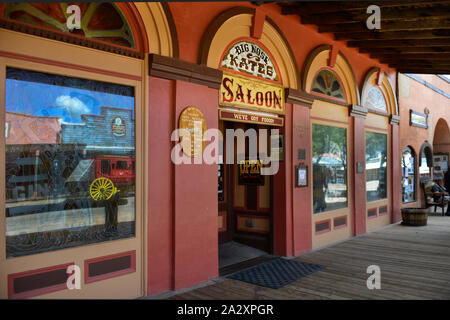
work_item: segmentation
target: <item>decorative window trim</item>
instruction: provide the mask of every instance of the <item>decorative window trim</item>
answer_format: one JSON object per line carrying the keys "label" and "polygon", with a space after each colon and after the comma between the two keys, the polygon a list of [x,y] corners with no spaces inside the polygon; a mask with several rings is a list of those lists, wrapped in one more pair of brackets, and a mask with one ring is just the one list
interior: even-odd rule
{"label": "decorative window trim", "polygon": [[[362,106],[366,107],[369,111],[369,112],[385,116],[389,116],[390,115],[386,97],[382,89],[377,85],[372,85],[366,90],[365,94],[362,98]],[[381,94],[383,98],[385,106],[384,110],[373,107],[370,106],[366,104],[366,99],[369,93],[373,88],[377,89]]]}
{"label": "decorative window trim", "polygon": [[[378,208],[376,207],[372,208],[369,208],[367,211],[367,218],[370,219],[374,219],[378,217]],[[371,214],[373,212],[376,214]]]}
{"label": "decorative window trim", "polygon": [[[105,256],[89,259],[84,261],[84,279],[85,284],[104,280],[136,272],[136,251],[134,250],[132,251],[124,252],[116,254]],[[89,268],[90,264],[123,257],[127,257],[125,256],[130,256],[130,267],[128,268],[99,275],[95,276],[89,276]]]}
{"label": "decorative window trim", "polygon": [[[335,230],[339,229],[346,228],[348,224],[348,219],[347,215],[343,215],[345,216],[339,216],[334,218],[333,221],[333,229]],[[345,223],[341,225],[336,226],[335,224],[336,220],[341,219],[343,218],[345,219]]]}
{"label": "decorative window trim", "polygon": [[[315,222],[314,227],[315,235],[318,235],[326,233],[331,231],[331,219],[325,219],[327,220],[323,220]],[[327,223],[328,225],[328,229],[324,229],[324,230],[317,231],[317,226],[323,223]]]}
{"label": "decorative window trim", "polygon": [[[14,283],[15,279],[42,274],[62,269],[65,270],[71,265],[74,265],[74,262],[67,263],[38,269],[37,269],[11,274],[8,275],[8,299],[23,299],[46,294],[67,289],[67,282],[56,284],[51,286],[43,287],[32,290],[26,291],[19,293],[14,293]],[[69,275],[66,276],[69,277]]]}
{"label": "decorative window trim", "polygon": [[98,40],[93,40],[80,36],[49,29],[44,27],[37,27],[33,25],[5,18],[0,18],[0,28],[32,35],[63,42],[86,47],[135,58],[144,60],[145,54],[133,49],[119,46]]}
{"label": "decorative window trim", "polygon": [[[340,104],[344,104],[346,107],[348,104],[347,93],[343,84],[343,82],[339,75],[331,68],[327,67],[322,67],[317,70],[312,79],[311,87],[309,89],[309,93],[312,95],[329,100],[328,102],[332,102],[333,103],[337,102]],[[312,90],[315,80],[320,72],[324,71],[325,70],[332,73],[337,79],[343,92],[345,98],[341,98],[335,97],[325,94],[318,92]]]}

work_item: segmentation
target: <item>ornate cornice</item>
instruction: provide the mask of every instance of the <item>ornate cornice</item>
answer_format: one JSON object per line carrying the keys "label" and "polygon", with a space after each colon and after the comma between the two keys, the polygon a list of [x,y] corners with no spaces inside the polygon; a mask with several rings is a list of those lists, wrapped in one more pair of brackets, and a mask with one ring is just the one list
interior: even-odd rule
{"label": "ornate cornice", "polygon": [[306,107],[311,109],[315,98],[314,96],[301,90],[294,89],[290,88],[285,88],[285,102],[290,103]]}
{"label": "ornate cornice", "polygon": [[393,125],[399,125],[400,120],[400,116],[396,115],[391,115],[390,118],[390,124]]}
{"label": "ornate cornice", "polygon": [[212,88],[219,89],[222,79],[222,71],[217,69],[210,68],[204,65],[199,65],[181,60],[176,58],[168,57],[155,54],[149,54],[149,75],[172,80],[181,80],[207,86]]}
{"label": "ornate cornice", "polygon": [[366,118],[368,113],[368,109],[364,107],[356,105],[350,105],[349,108],[349,112],[350,116],[362,118]]}

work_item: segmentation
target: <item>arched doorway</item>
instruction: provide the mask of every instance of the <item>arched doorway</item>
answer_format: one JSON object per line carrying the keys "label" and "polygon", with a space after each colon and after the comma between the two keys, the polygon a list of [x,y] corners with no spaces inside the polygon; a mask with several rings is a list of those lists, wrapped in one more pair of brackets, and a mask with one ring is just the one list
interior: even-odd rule
{"label": "arched doorway", "polygon": [[434,157],[433,161],[434,167],[434,178],[437,180],[441,180],[448,169],[449,164],[450,148],[450,130],[447,121],[442,118],[438,120],[435,129],[433,139],[433,145]]}

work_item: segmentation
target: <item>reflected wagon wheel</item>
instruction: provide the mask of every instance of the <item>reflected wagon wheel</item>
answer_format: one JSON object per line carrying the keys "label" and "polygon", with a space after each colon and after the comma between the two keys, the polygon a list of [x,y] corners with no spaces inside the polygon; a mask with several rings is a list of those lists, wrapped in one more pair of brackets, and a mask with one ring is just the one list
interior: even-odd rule
{"label": "reflected wagon wheel", "polygon": [[96,201],[101,200],[107,200],[111,198],[114,194],[118,192],[117,188],[115,188],[113,183],[110,179],[102,177],[98,178],[93,181],[90,187],[90,194],[92,199]]}

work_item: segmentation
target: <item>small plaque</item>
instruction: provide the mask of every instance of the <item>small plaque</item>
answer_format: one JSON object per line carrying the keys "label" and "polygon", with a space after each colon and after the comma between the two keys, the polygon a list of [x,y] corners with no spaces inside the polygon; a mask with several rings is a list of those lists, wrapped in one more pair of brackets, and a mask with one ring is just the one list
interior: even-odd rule
{"label": "small plaque", "polygon": [[298,149],[298,160],[306,160],[306,150],[304,149]]}
{"label": "small plaque", "polygon": [[179,118],[179,128],[187,130],[190,134],[190,139],[186,139],[186,137],[181,136],[180,139],[183,151],[186,155],[192,157],[196,157],[202,155],[204,149],[206,144],[203,138],[204,134],[207,130],[205,118],[201,110],[193,106],[189,106],[183,110]]}
{"label": "small plaque", "polygon": [[428,114],[423,114],[410,109],[410,126],[414,126],[424,128],[428,128]]}
{"label": "small plaque", "polygon": [[306,187],[308,184],[308,170],[307,166],[303,164],[298,164],[300,165],[295,167],[296,177],[296,187]]}
{"label": "small plaque", "polygon": [[359,174],[363,174],[364,172],[364,162],[357,162],[357,173]]}

